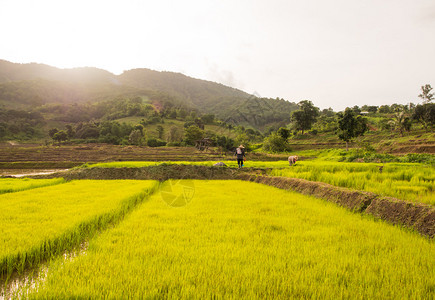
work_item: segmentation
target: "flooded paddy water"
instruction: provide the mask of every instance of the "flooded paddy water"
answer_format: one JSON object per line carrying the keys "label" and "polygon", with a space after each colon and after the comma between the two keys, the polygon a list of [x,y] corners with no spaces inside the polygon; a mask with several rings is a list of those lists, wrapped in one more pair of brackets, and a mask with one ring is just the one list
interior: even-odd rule
{"label": "flooded paddy water", "polygon": [[53,174],[53,173],[66,171],[69,169],[0,169],[0,177],[13,177],[17,178],[31,176],[40,175],[44,175]]}
{"label": "flooded paddy water", "polygon": [[[5,283],[1,282],[0,291],[0,300],[20,298],[24,297],[23,293],[23,289],[26,287],[32,290],[36,288],[39,283],[44,282],[50,269],[50,262],[46,262],[37,268],[25,271],[23,274],[15,274]],[[69,262],[75,259],[76,257],[86,255],[89,244],[88,242],[83,242],[80,246],[75,249],[71,251],[66,251],[62,254],[62,258],[63,263]]]}

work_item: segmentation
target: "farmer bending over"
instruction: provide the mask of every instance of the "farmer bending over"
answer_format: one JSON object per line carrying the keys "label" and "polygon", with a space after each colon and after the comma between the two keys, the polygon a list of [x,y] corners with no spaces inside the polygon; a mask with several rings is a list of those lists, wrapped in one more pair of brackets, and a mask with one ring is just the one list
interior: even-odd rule
{"label": "farmer bending over", "polygon": [[288,159],[289,165],[291,166],[295,164],[298,159],[298,156],[289,156]]}
{"label": "farmer bending over", "polygon": [[245,149],[243,145],[239,145],[241,146],[237,147],[234,155],[237,156],[237,160],[238,166],[239,168],[243,167],[243,163],[245,155]]}

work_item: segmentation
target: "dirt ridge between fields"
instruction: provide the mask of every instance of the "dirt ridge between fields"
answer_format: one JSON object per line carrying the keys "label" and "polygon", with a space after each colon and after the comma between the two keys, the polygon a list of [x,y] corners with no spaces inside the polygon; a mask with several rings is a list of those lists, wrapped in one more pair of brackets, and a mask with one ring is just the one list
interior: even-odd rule
{"label": "dirt ridge between fields", "polygon": [[[32,178],[47,178],[62,177],[66,180],[89,179],[130,179],[147,180],[149,179],[163,181],[170,179],[234,179],[237,173],[237,169],[222,167],[213,167],[197,165],[160,164],[158,165],[136,168],[123,167],[121,168],[101,168],[97,167],[93,168],[82,168],[72,169],[66,172],[60,172],[48,175],[44,175],[32,176]],[[247,168],[243,171],[249,171]]]}
{"label": "dirt ridge between fields", "polygon": [[255,182],[287,190],[291,190],[333,202],[355,212],[368,214],[393,224],[401,225],[415,230],[421,234],[431,238],[435,238],[435,207],[430,205],[410,202],[390,197],[385,197],[372,193],[334,186],[326,183],[309,181],[304,179],[267,176],[265,169],[255,169],[251,168],[241,169],[222,167],[214,167],[195,165],[167,165],[164,164],[139,168],[82,168],[46,175],[31,176],[35,178],[45,178],[62,177],[67,180],[84,179],[152,179],[162,181],[170,179],[236,179]]}

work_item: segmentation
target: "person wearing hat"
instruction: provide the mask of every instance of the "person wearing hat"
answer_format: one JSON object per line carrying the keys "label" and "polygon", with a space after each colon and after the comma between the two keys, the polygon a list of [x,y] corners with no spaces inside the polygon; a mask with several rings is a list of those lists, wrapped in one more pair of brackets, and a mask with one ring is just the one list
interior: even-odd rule
{"label": "person wearing hat", "polygon": [[291,166],[295,164],[298,159],[298,156],[289,156],[288,159],[289,165]]}
{"label": "person wearing hat", "polygon": [[245,154],[245,149],[243,145],[239,145],[241,146],[237,147],[234,155],[237,156],[237,160],[238,166],[239,168],[243,167],[243,165]]}

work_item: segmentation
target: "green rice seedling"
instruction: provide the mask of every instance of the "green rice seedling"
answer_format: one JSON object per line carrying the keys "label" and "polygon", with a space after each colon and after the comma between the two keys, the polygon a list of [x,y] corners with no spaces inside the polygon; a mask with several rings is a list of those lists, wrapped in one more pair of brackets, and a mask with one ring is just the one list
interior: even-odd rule
{"label": "green rice seedling", "polygon": [[70,261],[58,260],[50,265],[46,277],[35,286],[16,294],[31,299],[85,298],[136,299],[157,299],[164,298],[187,299],[204,299],[217,298],[250,299],[264,298],[287,299],[432,299],[435,294],[435,243],[415,233],[347,210],[319,199],[250,182],[232,181],[194,181],[195,195],[186,206],[175,208],[167,205],[157,193],[152,196],[116,227],[106,231],[90,242],[87,253]]}
{"label": "green rice seedling", "polygon": [[159,184],[155,181],[141,181],[127,180],[121,181],[99,180],[85,180],[81,181],[73,181],[65,184],[0,195],[0,263],[0,277],[7,279],[14,271],[23,272],[25,268],[35,266],[48,257],[61,253],[78,245],[85,239],[108,225],[120,219],[148,194],[152,192]]}
{"label": "green rice seedling", "polygon": [[60,184],[65,182],[64,178],[46,179],[41,179],[19,178],[0,178],[0,194],[15,192],[30,189],[47,186]]}
{"label": "green rice seedling", "polygon": [[293,167],[280,169],[276,168],[271,170],[269,174],[275,176],[279,176],[300,178],[312,181],[318,181],[337,186],[367,191],[375,193],[384,196],[390,196],[409,201],[424,203],[435,205],[435,196],[433,192],[435,168],[431,166],[422,164],[396,163],[381,165],[373,163],[348,163],[313,161],[302,161]]}

